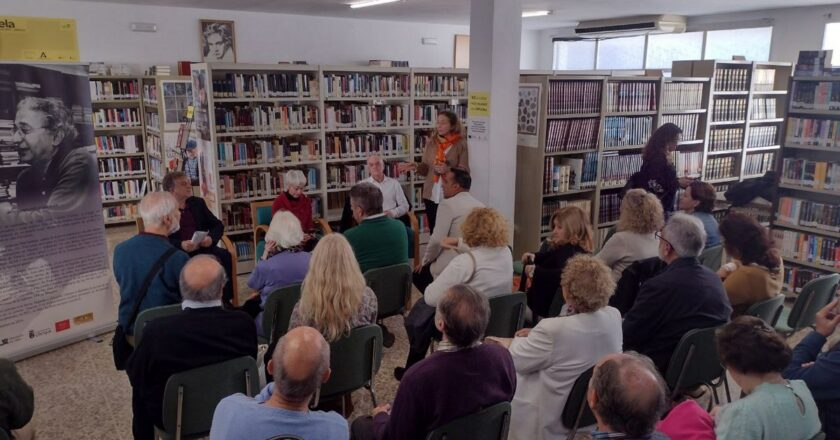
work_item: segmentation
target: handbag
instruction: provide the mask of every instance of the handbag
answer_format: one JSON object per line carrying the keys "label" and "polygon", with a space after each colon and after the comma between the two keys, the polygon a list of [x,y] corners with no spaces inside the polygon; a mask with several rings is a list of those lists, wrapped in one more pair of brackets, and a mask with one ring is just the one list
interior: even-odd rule
{"label": "handbag", "polygon": [[[130,327],[135,321],[140,311],[140,307],[147,293],[151,283],[154,278],[168,259],[178,250],[173,247],[169,247],[159,258],[152,267],[146,276],[140,289],[140,295],[133,307],[127,326]],[[117,370],[124,370],[128,359],[133,352],[135,348],[128,342],[126,330],[121,327],[118,323],[112,341],[112,347],[114,363]]]}

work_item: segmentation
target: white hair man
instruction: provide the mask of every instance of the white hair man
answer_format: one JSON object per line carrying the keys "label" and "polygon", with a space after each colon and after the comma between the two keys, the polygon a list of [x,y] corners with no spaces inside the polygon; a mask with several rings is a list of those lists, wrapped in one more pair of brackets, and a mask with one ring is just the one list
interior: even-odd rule
{"label": "white hair man", "polygon": [[721,325],[729,320],[732,310],[721,281],[717,274],[700,263],[698,259],[707,237],[702,224],[696,217],[682,213],[676,213],[669,220],[661,232],[656,234],[659,241],[659,257],[669,266],[662,272],[644,283],[629,311],[625,314],[623,324],[624,350],[634,350],[651,358],[661,373],[666,372],[672,354],[682,336],[690,330]]}
{"label": "white hair man", "polygon": [[392,218],[399,218],[405,215],[409,211],[410,207],[402,187],[399,181],[385,175],[385,164],[381,156],[377,155],[373,155],[367,158],[367,169],[369,176],[365,181],[374,185],[380,189],[383,197],[382,209],[384,214]]}

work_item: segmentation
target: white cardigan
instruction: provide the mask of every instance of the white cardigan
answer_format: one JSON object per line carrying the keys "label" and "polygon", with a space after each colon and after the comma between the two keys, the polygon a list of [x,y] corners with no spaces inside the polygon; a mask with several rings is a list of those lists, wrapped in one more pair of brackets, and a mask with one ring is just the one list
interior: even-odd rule
{"label": "white cardigan", "polygon": [[658,250],[659,242],[654,233],[646,234],[642,234],[626,231],[616,232],[604,245],[596,257],[602,260],[605,264],[611,268],[614,280],[618,281],[622,274],[623,270],[630,266],[634,262],[644,259],[658,256]]}
{"label": "white cardigan", "polygon": [[594,312],[561,317],[543,319],[533,328],[528,336],[515,338],[509,347],[517,374],[517,387],[512,405],[510,440],[535,440],[564,438],[568,430],[562,425],[561,415],[569,393],[577,377],[591,367],[603,356],[622,351],[622,327],[620,312],[613,307],[607,306]]}
{"label": "white cardigan", "polygon": [[[465,252],[453,258],[440,274],[426,289],[424,293],[424,301],[429,305],[435,307],[442,296],[451,287],[458,284],[466,284],[488,297],[487,298],[513,292],[513,275],[512,254],[507,246],[490,248],[486,247],[477,247],[469,250],[475,258],[475,265],[469,255]],[[467,281],[475,269],[475,273],[469,284]]]}

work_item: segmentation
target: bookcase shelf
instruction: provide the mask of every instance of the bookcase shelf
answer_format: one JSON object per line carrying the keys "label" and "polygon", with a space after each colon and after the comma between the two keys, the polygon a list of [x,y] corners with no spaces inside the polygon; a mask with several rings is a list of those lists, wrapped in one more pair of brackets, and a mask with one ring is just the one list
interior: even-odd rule
{"label": "bookcase shelf", "polygon": [[793,185],[789,184],[779,184],[779,189],[785,189],[803,192],[836,196],[840,196],[840,191],[834,191],[814,188],[802,186]]}
{"label": "bookcase shelf", "polygon": [[814,262],[810,262],[792,258],[787,257],[783,257],[784,261],[792,264],[804,266],[832,273],[840,273],[840,268],[819,264]]}
{"label": "bookcase shelf", "polygon": [[832,152],[840,152],[840,146],[834,147],[819,146],[802,144],[790,143],[786,143],[783,148],[794,149],[811,150],[815,151]]}
{"label": "bookcase shelf", "polygon": [[840,117],[840,110],[821,110],[801,109],[797,109],[791,108],[788,113],[795,114],[810,115],[819,116],[836,117]]}
{"label": "bookcase shelf", "polygon": [[774,222],[774,226],[777,227],[795,230],[828,237],[840,239],[840,232],[829,231],[822,229],[796,225],[781,221]]}

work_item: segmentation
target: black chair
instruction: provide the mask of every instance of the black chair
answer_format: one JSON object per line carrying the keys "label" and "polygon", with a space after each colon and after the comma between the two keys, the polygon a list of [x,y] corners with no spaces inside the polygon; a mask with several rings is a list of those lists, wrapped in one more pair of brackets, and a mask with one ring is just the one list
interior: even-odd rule
{"label": "black chair", "polygon": [[287,332],[292,312],[301,295],[301,284],[286,286],[271,291],[267,297],[262,318],[262,325],[263,333],[259,338],[259,343],[270,344],[275,342]]}
{"label": "black chair", "polygon": [[771,327],[775,326],[783,310],[785,297],[783,294],[778,294],[774,297],[769,299],[752,305],[746,310],[745,315],[757,317],[768,323]]}
{"label": "black chair", "polygon": [[426,440],[506,440],[508,436],[511,407],[510,402],[502,402],[486,408],[476,413],[462,417],[435,429],[426,436]]}
{"label": "black chair", "polygon": [[564,427],[570,430],[566,438],[568,440],[574,439],[578,429],[582,426],[589,426],[595,424],[596,420],[587,401],[587,396],[588,386],[594,371],[594,365],[582,373],[575,381],[570,391],[561,415],[561,421]]}
{"label": "black chair", "polygon": [[524,325],[526,295],[521,292],[515,292],[493,297],[489,299],[490,309],[490,317],[487,328],[485,332],[485,336],[492,336],[506,338],[511,338]]}
{"label": "black chair", "polygon": [[10,440],[9,434],[3,429],[0,429],[0,440]]}
{"label": "black chair", "polygon": [[410,265],[406,264],[397,264],[389,266],[368,270],[364,275],[367,284],[376,295],[378,303],[378,312],[377,319],[382,319],[402,313],[406,310],[406,305],[409,303],[412,289],[412,270]]}
{"label": "black chair", "polygon": [[[330,364],[332,372],[330,379],[320,387],[316,393],[312,406],[316,408],[321,400],[329,400],[339,397],[363,387],[369,391],[374,408],[377,402],[373,387],[373,380],[380,367],[383,348],[382,344],[383,338],[381,328],[375,324],[354,328],[348,336],[342,338],[330,344]],[[342,414],[345,414],[345,408],[342,408]],[[345,402],[342,398],[342,407]]]}
{"label": "black chair", "polygon": [[677,399],[682,391],[702,385],[708,386],[713,393],[715,403],[719,405],[719,400],[716,381],[724,381],[728,401],[732,401],[730,394],[724,368],[720,362],[716,344],[716,331],[721,327],[710,327],[712,328],[697,329],[687,332],[681,339],[672,355],[668,369],[665,375],[665,380],[671,391],[673,400]]}
{"label": "black chair", "polygon": [[833,294],[840,280],[840,274],[831,274],[809,281],[802,289],[795,301],[787,321],[786,326],[780,325],[776,329],[784,334],[789,335],[803,328],[814,325],[816,313],[822,308],[826,306],[832,300]]}

